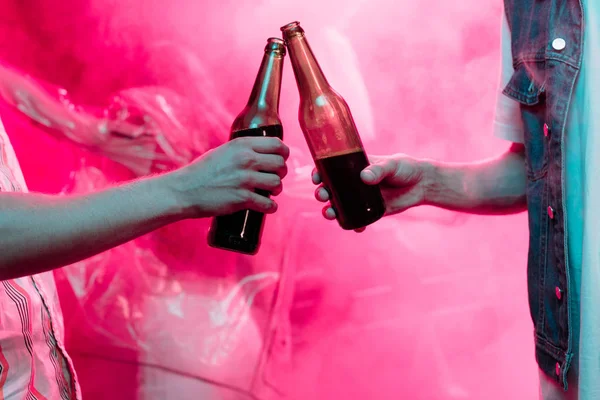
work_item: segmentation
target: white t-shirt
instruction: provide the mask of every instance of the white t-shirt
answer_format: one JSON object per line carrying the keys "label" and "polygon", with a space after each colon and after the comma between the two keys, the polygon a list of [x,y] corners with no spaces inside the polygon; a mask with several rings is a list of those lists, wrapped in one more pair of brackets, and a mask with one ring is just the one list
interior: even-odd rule
{"label": "white t-shirt", "polygon": [[[600,214],[596,211],[600,201],[600,179],[595,175],[600,169],[600,138],[594,132],[600,132],[600,1],[583,0],[586,32],[585,31],[582,69],[578,78],[568,118],[565,144],[566,186],[566,208],[570,273],[570,298],[575,356],[568,379],[570,390],[566,393],[550,379],[540,373],[540,398],[547,400],[595,400],[600,399],[600,229]],[[523,142],[523,129],[518,102],[499,93],[495,121],[495,135],[513,142]],[[504,88],[513,73],[510,29],[504,16],[502,31],[502,73],[500,91]]]}

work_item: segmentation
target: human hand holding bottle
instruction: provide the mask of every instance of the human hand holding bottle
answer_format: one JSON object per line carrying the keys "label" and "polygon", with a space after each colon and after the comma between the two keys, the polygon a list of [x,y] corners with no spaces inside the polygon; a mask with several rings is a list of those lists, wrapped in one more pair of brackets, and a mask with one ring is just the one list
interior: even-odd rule
{"label": "human hand holding bottle", "polygon": [[[385,215],[397,214],[415,206],[425,204],[426,189],[429,185],[429,180],[432,164],[401,154],[387,156],[369,156],[370,165],[361,172],[360,176],[362,181],[368,185],[380,185],[386,208]],[[312,173],[312,180],[315,185],[319,185],[315,192],[315,198],[321,202],[329,202],[330,196],[327,188],[322,183],[318,172],[315,168]],[[329,220],[336,220],[336,214],[330,203],[323,208],[323,216]],[[361,233],[365,228],[355,230]]]}
{"label": "human hand holding bottle", "polygon": [[281,28],[286,43],[300,95],[299,122],[316,166],[320,172],[320,179],[328,186],[329,200],[336,210],[336,218],[340,226],[347,231],[360,229],[379,220],[385,213],[384,200],[378,185],[367,185],[360,178],[360,171],[368,166],[368,158],[347,102],[329,84],[308,42],[303,28],[298,21],[286,25]]}
{"label": "human hand holding bottle", "polygon": [[228,142],[206,153],[190,164],[165,176],[177,177],[170,186],[175,188],[175,192],[181,200],[182,208],[192,212],[186,216],[193,218],[211,217],[228,214],[247,209],[271,215],[277,210],[277,204],[271,199],[256,193],[256,189],[269,191],[274,197],[282,192],[282,181],[287,173],[286,161],[289,156],[289,149],[279,138],[259,137],[243,137]]}

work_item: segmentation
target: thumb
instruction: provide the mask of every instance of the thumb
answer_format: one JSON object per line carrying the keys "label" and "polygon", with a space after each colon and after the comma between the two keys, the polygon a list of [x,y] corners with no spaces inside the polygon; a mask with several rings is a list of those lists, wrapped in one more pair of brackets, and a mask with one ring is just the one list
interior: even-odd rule
{"label": "thumb", "polygon": [[361,172],[361,179],[367,184],[372,185],[376,185],[387,178],[394,175],[396,172],[397,163],[393,160],[382,160],[376,162],[372,164],[366,168]]}

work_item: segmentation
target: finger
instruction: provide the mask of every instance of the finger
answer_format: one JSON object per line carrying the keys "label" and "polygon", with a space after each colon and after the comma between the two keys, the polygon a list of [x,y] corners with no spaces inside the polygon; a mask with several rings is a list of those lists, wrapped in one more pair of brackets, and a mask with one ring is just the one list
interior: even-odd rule
{"label": "finger", "polygon": [[385,160],[383,161],[379,161],[365,168],[361,173],[361,179],[366,183],[370,185],[374,185],[378,184],[386,178],[391,176],[395,174],[397,166],[396,162],[392,160]]}
{"label": "finger", "polygon": [[250,143],[250,147],[256,152],[262,154],[277,154],[281,156],[287,161],[290,152],[288,146],[283,143],[280,139],[271,137],[258,137],[256,138],[246,138]]}
{"label": "finger", "polygon": [[336,215],[335,212],[332,207],[328,205],[323,208],[322,213],[325,219],[330,220],[334,220],[336,219]]}
{"label": "finger", "polygon": [[259,171],[269,172],[277,174],[282,179],[286,176],[288,171],[285,160],[281,155],[269,154],[256,154],[256,161],[254,165],[254,168]]}
{"label": "finger", "polygon": [[313,184],[317,185],[321,183],[321,179],[319,174],[316,168],[314,168],[312,172],[312,180]]}
{"label": "finger", "polygon": [[247,199],[244,203],[243,209],[248,209],[262,213],[269,214],[275,213],[277,211],[278,207],[277,203],[267,197],[261,195],[248,190],[247,195]]}
{"label": "finger", "polygon": [[318,201],[323,202],[329,201],[330,197],[328,192],[322,185],[315,190],[315,197]]}
{"label": "finger", "polygon": [[283,185],[281,182],[271,193],[272,196],[276,196],[280,195],[283,191]]}
{"label": "finger", "polygon": [[258,172],[252,171],[248,175],[245,181],[244,187],[250,189],[258,189],[267,191],[276,196],[281,193],[282,189],[282,180],[278,175],[271,173]]}

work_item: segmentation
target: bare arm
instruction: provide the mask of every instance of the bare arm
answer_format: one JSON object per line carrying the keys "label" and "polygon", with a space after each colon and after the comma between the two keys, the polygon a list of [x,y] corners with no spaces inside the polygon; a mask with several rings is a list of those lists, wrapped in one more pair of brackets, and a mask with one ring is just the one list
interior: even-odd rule
{"label": "bare arm", "polygon": [[266,190],[276,195],[281,192],[281,180],[287,173],[285,163],[290,151],[280,140],[273,138],[241,138],[227,143],[207,153],[190,165],[175,171],[88,195],[64,197],[27,193],[0,192],[0,280],[35,274],[82,260],[130,240],[167,224],[187,218],[197,218],[228,214],[245,209],[268,213],[275,213],[277,206],[274,201],[255,193],[256,189]]}
{"label": "bare arm", "polygon": [[452,210],[487,215],[517,213],[526,210],[526,174],[524,148],[522,144],[513,144],[509,150],[497,158],[479,162],[463,164],[457,164],[434,162],[426,162],[423,185],[425,189],[422,204],[428,204]]}
{"label": "bare arm", "polygon": [[[445,163],[437,161],[415,159],[405,155],[379,156],[370,157],[372,164],[360,173],[364,182],[371,185],[379,184],[386,203],[386,215],[392,215],[419,205],[430,205],[451,210],[475,214],[492,215],[518,213],[526,210],[526,174],[524,145],[515,143],[503,154],[490,160],[468,163]],[[321,185],[316,190],[315,197],[323,203],[329,200],[327,189]],[[328,204],[323,212],[325,218],[332,220],[336,217],[333,209]],[[318,185],[322,182],[316,169],[313,173],[313,182]]]}
{"label": "bare arm", "polygon": [[30,193],[0,193],[0,279],[5,279],[34,274],[73,263],[104,251],[165,225],[181,219],[186,216],[170,190],[170,178],[166,175],[156,178],[143,180],[130,184],[85,196],[61,197]]}

